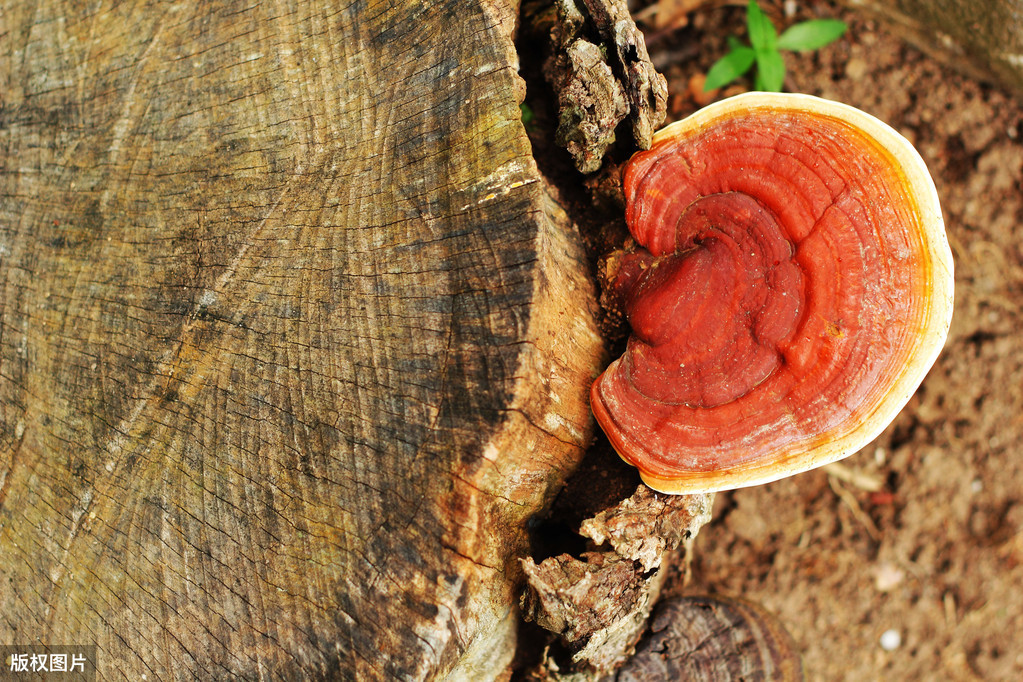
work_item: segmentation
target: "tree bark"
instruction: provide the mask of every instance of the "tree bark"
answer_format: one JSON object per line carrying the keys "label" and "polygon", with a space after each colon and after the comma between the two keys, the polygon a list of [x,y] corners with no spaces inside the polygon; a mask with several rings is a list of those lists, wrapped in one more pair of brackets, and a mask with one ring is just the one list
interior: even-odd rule
{"label": "tree bark", "polygon": [[588,539],[590,549],[577,557],[564,553],[547,558],[537,565],[530,557],[522,560],[528,582],[523,598],[523,615],[558,636],[560,653],[549,646],[536,669],[531,672],[531,680],[602,680],[631,656],[666,577],[667,570],[677,563],[691,561],[690,549],[699,529],[710,520],[714,494],[666,496],[640,484],[633,495],[581,522],[578,533]]}
{"label": "tree bark", "polygon": [[523,91],[512,41],[516,7],[497,1],[171,4],[137,0],[109,8],[49,1],[4,4],[0,19],[0,643],[97,644],[101,679],[487,679],[500,673],[513,653],[527,521],[544,507],[583,454],[592,430],[586,395],[604,354],[594,322],[595,295],[576,233],[548,195],[530,153],[518,107]]}

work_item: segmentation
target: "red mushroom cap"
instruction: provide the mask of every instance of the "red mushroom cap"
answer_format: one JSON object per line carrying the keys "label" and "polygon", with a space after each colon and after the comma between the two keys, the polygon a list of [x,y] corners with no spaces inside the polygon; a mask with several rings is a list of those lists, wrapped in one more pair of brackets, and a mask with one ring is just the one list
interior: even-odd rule
{"label": "red mushroom cap", "polygon": [[611,286],[633,329],[625,354],[610,365],[591,390],[592,410],[619,455],[638,468],[649,487],[668,493],[706,492],[764,483],[837,460],[868,444],[891,422],[919,385],[943,346],[952,315],[953,266],[934,185],[921,158],[907,141],[884,123],[854,108],[805,95],[750,93],[719,102],[655,134],[653,148],[635,155],[625,170],[626,220],[638,246],[610,258],[618,271]]}

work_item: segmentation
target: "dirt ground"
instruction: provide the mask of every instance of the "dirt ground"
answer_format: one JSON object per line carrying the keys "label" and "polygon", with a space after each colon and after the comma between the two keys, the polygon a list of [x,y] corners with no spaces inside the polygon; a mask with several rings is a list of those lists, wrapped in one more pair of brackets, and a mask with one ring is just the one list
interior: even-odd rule
{"label": "dirt ground", "polygon": [[[973,81],[911,47],[877,23],[826,2],[779,2],[762,2],[779,27],[810,17],[838,16],[851,26],[844,39],[813,54],[787,54],[787,90],[814,94],[852,104],[888,122],[915,143],[935,178],[956,263],[956,298],[954,319],[946,348],[916,396],[894,424],[870,446],[843,462],[841,476],[820,470],[768,485],[717,496],[714,521],[698,536],[691,583],[683,589],[676,578],[669,592],[734,594],[761,604],[783,620],[802,651],[808,680],[1023,680],[1023,505],[1023,195],[1023,107],[1000,90]],[[679,118],[697,107],[692,84],[725,49],[725,36],[743,32],[744,11],[734,6],[697,10],[686,27],[648,35],[652,56],[670,82],[669,118]]]}

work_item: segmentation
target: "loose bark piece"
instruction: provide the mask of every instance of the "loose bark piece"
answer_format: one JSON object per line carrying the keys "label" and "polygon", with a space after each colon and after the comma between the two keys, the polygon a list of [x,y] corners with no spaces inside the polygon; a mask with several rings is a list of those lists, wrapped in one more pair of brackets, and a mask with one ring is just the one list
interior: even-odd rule
{"label": "loose bark piece", "polygon": [[645,581],[632,562],[614,553],[604,552],[585,552],[579,560],[565,553],[536,565],[529,557],[523,560],[523,566],[532,589],[526,592],[523,607],[527,616],[543,627],[562,636],[568,643],[584,640],[635,613],[637,605],[646,598]]}
{"label": "loose bark piece", "polygon": [[565,671],[553,666],[538,677],[569,679],[574,672],[585,678],[595,678],[625,661],[643,629],[664,577],[664,558],[697,532],[709,520],[713,495],[679,496],[660,495],[641,485],[633,495],[610,509],[584,521],[580,532],[600,544],[607,540],[611,546],[609,550],[584,552],[578,560],[567,553],[546,559],[538,565],[528,558],[522,562],[529,583],[522,599],[524,617],[559,635],[572,653],[573,670]]}
{"label": "loose bark piece", "polygon": [[664,119],[666,113],[667,89],[665,78],[658,73],[651,62],[643,36],[630,15],[627,3],[623,0],[582,0],[605,43],[614,47],[616,72],[620,74],[628,96],[633,136],[639,149],[649,149],[654,131]]}
{"label": "loose bark piece", "polygon": [[49,1],[5,4],[0,13],[0,539],[0,642],[97,643],[101,679],[486,679],[499,673],[513,653],[526,520],[546,505],[591,438],[586,391],[601,364],[602,348],[593,320],[594,295],[577,237],[546,195],[520,120],[521,82],[512,40],[516,7],[494,2],[170,5],[138,0],[103,9]]}
{"label": "loose bark piece", "polygon": [[581,524],[580,533],[599,545],[608,542],[619,555],[640,563],[643,569],[648,571],[659,566],[664,552],[678,547],[685,541],[695,537],[695,533],[709,518],[710,509],[713,503],[713,494],[686,496],[677,499],[672,496],[658,493],[645,486],[639,486],[634,494],[615,507],[599,513]]}
{"label": "loose bark piece", "polygon": [[551,53],[544,66],[544,74],[558,98],[559,114],[557,142],[568,150],[580,172],[590,173],[599,169],[608,147],[615,142],[617,126],[628,116],[636,145],[644,150],[650,147],[653,130],[664,120],[667,97],[666,80],[653,68],[642,36],[622,0],[586,0],[581,7],[573,0],[556,0],[556,20],[547,15],[537,24],[550,27]]}
{"label": "loose bark piece", "polygon": [[606,62],[600,47],[584,39],[577,39],[565,48],[564,53],[555,58],[546,72],[562,76],[549,76],[559,100],[559,123],[555,140],[571,154],[579,171],[588,174],[599,169],[607,150],[615,141],[616,128],[629,112],[629,105],[623,88]]}
{"label": "loose bark piece", "polygon": [[663,575],[657,572],[645,575],[634,562],[612,552],[586,552],[580,561],[567,554],[545,560],[538,566],[528,558],[522,563],[530,586],[523,598],[523,613],[526,618],[559,635],[572,651],[572,664],[563,671],[553,659],[544,660],[545,670],[533,672],[534,679],[555,679],[559,680],[594,679],[624,662],[645,626],[647,617],[663,582]]}

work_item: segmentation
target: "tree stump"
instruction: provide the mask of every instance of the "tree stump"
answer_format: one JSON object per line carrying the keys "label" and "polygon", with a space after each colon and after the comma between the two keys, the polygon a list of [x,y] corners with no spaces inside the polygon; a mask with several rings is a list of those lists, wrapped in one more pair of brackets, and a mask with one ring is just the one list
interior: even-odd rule
{"label": "tree stump", "polygon": [[101,679],[487,679],[505,668],[513,653],[527,521],[546,506],[592,437],[586,392],[602,364],[603,348],[594,323],[595,294],[576,233],[546,192],[519,117],[523,88],[512,43],[517,7],[497,1],[169,4],[138,0],[102,7],[7,2],[0,13],[0,580],[0,644],[97,644]]}

